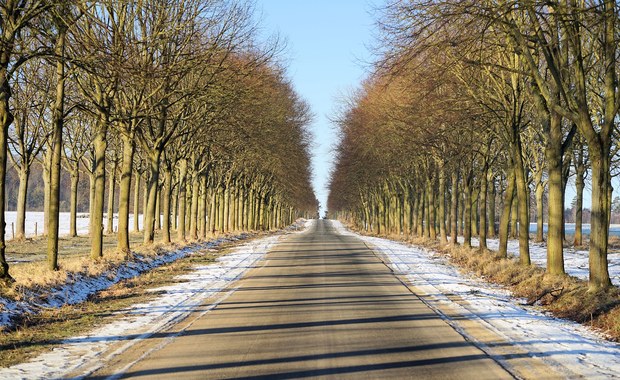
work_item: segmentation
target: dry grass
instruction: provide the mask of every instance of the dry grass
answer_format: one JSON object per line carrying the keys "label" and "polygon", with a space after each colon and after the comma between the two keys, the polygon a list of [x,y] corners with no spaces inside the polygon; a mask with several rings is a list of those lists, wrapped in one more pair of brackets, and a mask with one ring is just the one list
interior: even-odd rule
{"label": "dry grass", "polygon": [[[620,342],[620,289],[614,286],[603,290],[590,290],[587,281],[570,276],[554,276],[546,274],[543,268],[534,265],[528,266],[523,266],[514,258],[499,258],[495,251],[484,251],[474,248],[470,249],[460,246],[442,246],[436,241],[431,241],[425,238],[406,238],[402,236],[393,235],[384,237],[431,249],[444,254],[456,265],[466,272],[472,273],[490,282],[502,285],[510,289],[515,297],[526,299],[525,303],[532,305],[536,304],[558,317],[567,319],[591,326],[605,334],[611,340]],[[610,244],[612,240],[620,246],[620,238],[610,237]]]}
{"label": "dry grass", "polygon": [[590,325],[600,330],[611,339],[616,341],[620,340],[620,289],[613,287],[607,289],[593,291],[589,289],[587,281],[570,276],[553,276],[545,273],[544,269],[534,265],[528,266],[523,266],[515,259],[501,259],[492,251],[482,252],[475,249],[467,249],[460,247],[450,247],[443,251],[450,256],[451,261],[468,271],[472,272],[491,282],[508,287],[516,297],[524,298],[527,304],[537,304],[558,317]]}

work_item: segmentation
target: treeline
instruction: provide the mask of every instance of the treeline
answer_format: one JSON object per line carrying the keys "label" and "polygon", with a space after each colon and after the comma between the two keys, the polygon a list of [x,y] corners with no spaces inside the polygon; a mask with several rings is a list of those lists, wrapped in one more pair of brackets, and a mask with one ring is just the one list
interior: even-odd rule
{"label": "treeline", "polygon": [[[618,4],[614,1],[408,1],[390,2],[382,11],[376,61],[373,73],[349,100],[338,118],[342,136],[337,152],[337,162],[332,175],[328,207],[331,214],[378,233],[412,234],[455,244],[459,233],[464,236],[464,246],[471,246],[471,236],[479,236],[481,249],[485,249],[488,236],[500,235],[499,257],[506,257],[510,227],[529,226],[531,207],[548,222],[546,271],[553,275],[564,275],[564,192],[570,179],[576,186],[574,245],[584,244],[581,229],[584,187],[591,187],[591,228],[589,246],[590,288],[597,289],[610,286],[607,261],[608,229],[612,208],[612,168],[617,172],[619,91],[618,24]],[[521,264],[530,265],[528,228],[518,228]],[[543,218],[537,217],[537,242],[543,239]],[[543,196],[548,198],[548,208],[543,208]]]}
{"label": "treeline", "polygon": [[[251,4],[232,0],[153,0],[139,1],[19,0],[0,3],[0,195],[0,225],[5,225],[4,213],[7,201],[7,170],[16,170],[18,179],[16,238],[24,238],[29,177],[37,163],[43,169],[45,226],[48,242],[48,267],[58,270],[58,223],[60,207],[61,174],[70,176],[69,187],[62,190],[70,193],[71,235],[76,235],[76,213],[78,209],[78,187],[88,178],[88,210],[90,218],[91,257],[102,257],[105,199],[110,220],[118,204],[118,249],[129,251],[129,229],[129,213],[144,213],[144,243],[153,243],[155,228],[161,228],[163,242],[171,242],[173,229],[179,239],[206,237],[207,233],[279,228],[304,215],[316,213],[317,201],[311,189],[308,124],[311,118],[307,104],[294,92],[278,60],[281,48],[277,38],[263,39]],[[11,283],[6,259],[4,233],[0,245],[0,278]]]}

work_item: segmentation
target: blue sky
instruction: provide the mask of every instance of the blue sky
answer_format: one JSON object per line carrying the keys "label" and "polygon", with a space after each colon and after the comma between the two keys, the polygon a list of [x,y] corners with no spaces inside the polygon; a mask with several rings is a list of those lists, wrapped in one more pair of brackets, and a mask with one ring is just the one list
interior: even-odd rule
{"label": "blue sky", "polygon": [[365,67],[370,58],[367,46],[371,45],[374,19],[371,14],[372,4],[365,0],[258,0],[256,4],[258,12],[262,12],[262,24],[266,33],[278,32],[287,42],[288,73],[297,92],[309,103],[315,118],[311,127],[315,140],[313,155],[314,189],[321,204],[325,206],[328,194],[327,183],[332,160],[331,151],[337,140],[335,128],[328,119],[337,111],[338,98],[349,93],[358,87],[365,75]]}

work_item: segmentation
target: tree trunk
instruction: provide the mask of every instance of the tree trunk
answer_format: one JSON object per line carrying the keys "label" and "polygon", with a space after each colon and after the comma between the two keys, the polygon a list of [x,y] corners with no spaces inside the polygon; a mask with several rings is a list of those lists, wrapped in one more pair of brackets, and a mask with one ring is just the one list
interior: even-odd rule
{"label": "tree trunk", "polygon": [[79,164],[77,161],[75,165],[71,172],[71,184],[70,207],[70,230],[69,235],[72,237],[77,237],[77,210],[78,192],[79,178],[80,180],[79,169]]}
{"label": "tree trunk", "polygon": [[588,147],[590,152],[592,176],[592,198],[591,221],[590,243],[589,254],[589,287],[594,290],[611,286],[608,269],[608,258],[607,260],[609,218],[608,217],[611,180],[609,166],[609,148],[599,148],[589,145]]}
{"label": "tree trunk", "polygon": [[[458,193],[458,195],[461,199],[461,202],[458,202],[459,211],[458,214],[459,217],[457,225],[458,230],[458,234],[462,236],[464,235],[464,215],[465,217],[464,210],[465,200],[462,193]],[[463,190],[462,188],[459,190]]]}
{"label": "tree trunk", "polygon": [[105,189],[105,154],[107,147],[107,136],[108,118],[107,114],[100,114],[97,125],[97,132],[93,143],[94,147],[95,166],[94,173],[94,199],[90,221],[92,226],[91,233],[91,258],[96,259],[103,256],[103,217]]}
{"label": "tree trunk", "polygon": [[148,197],[144,213],[145,213],[144,234],[144,244],[152,244],[154,241],[156,209],[157,197],[158,197],[159,175],[159,170],[162,151],[157,149],[150,151],[148,157],[149,168],[148,190],[145,197]]}
{"label": "tree trunk", "polygon": [[133,232],[140,232],[140,228],[139,224],[140,220],[139,215],[140,188],[141,182],[141,177],[142,177],[140,173],[136,172],[135,177],[133,209],[134,225]]}
{"label": "tree trunk", "polygon": [[535,193],[536,203],[537,229],[536,239],[535,241],[540,243],[544,241],[544,218],[543,199],[545,186],[544,188],[544,182],[540,181],[536,183]]}
{"label": "tree trunk", "polygon": [[[0,132],[0,183],[6,184],[8,149],[8,131],[9,127],[13,121],[13,116],[10,110],[9,100],[10,94],[10,86],[8,82],[7,70],[9,58],[3,54],[1,58],[2,63],[0,66],[0,121],[1,125]],[[5,212],[6,202],[6,189],[4,185],[0,187],[0,226],[1,230],[0,237],[0,280],[6,284],[14,282],[13,278],[9,275],[9,265],[6,259],[6,244],[5,240],[6,220]]]}
{"label": "tree trunk", "polygon": [[427,182],[428,205],[429,215],[428,219],[429,229],[429,233],[428,237],[432,240],[436,240],[435,212],[435,196],[432,181],[429,179]]}
{"label": "tree trunk", "polygon": [[92,234],[92,230],[93,226],[92,221],[93,210],[95,199],[95,174],[94,159],[92,162],[93,167],[91,172],[88,172],[89,180],[89,236],[93,235]]}
{"label": "tree trunk", "polygon": [[487,175],[488,170],[485,165],[480,177],[481,182],[479,194],[479,213],[480,217],[479,236],[479,246],[480,250],[487,250],[487,219],[486,221],[487,213],[487,195],[488,179]]}
{"label": "tree trunk", "polygon": [[489,199],[488,216],[488,232],[487,234],[489,238],[494,238],[496,235],[495,221],[496,217],[496,194],[497,196],[495,180],[492,172],[489,171],[488,182],[490,189]]}
{"label": "tree trunk", "polygon": [[178,181],[179,191],[179,198],[178,202],[179,212],[178,221],[177,238],[182,241],[185,241],[186,237],[186,221],[187,199],[187,193],[186,195],[187,187],[186,181],[187,175],[187,160],[182,158],[179,162],[179,177]]}
{"label": "tree trunk", "polygon": [[[217,194],[218,198],[217,199],[217,229],[219,233],[224,232],[224,222],[225,218],[224,211],[225,208],[224,203],[224,192],[227,190],[222,187],[220,187]],[[264,230],[265,225],[264,224],[264,202],[261,202],[260,221],[260,230]]]}
{"label": "tree trunk", "polygon": [[463,229],[464,245],[467,248],[471,248],[472,226],[471,227],[472,217],[472,201],[471,178],[471,174],[468,174],[463,180],[464,206],[464,225]]}
{"label": "tree trunk", "polygon": [[420,237],[421,235],[421,224],[422,222],[420,217],[420,213],[419,196],[417,192],[413,191],[412,193],[413,205],[412,204],[413,212],[413,219],[412,226],[413,232],[415,236]]}
{"label": "tree trunk", "polygon": [[[178,227],[178,187],[174,187],[172,191],[172,213],[171,224],[172,224],[171,228],[176,231]],[[172,187],[172,183],[171,181],[171,185]]]}
{"label": "tree trunk", "polygon": [[426,193],[426,189],[424,192],[423,190],[421,204],[423,208],[423,213],[424,217],[422,218],[423,222],[423,230],[422,228],[423,233],[423,237],[428,238],[430,237],[430,216],[429,207],[428,196]]}
{"label": "tree trunk", "polygon": [[556,114],[550,116],[550,126],[549,139],[545,149],[545,156],[547,164],[548,176],[548,202],[549,208],[547,240],[547,273],[554,275],[564,275],[563,242],[562,232],[563,224],[563,209],[564,209],[562,192],[562,134],[561,117]]}
{"label": "tree trunk", "polygon": [[442,164],[439,175],[439,187],[438,191],[439,199],[439,207],[438,211],[439,215],[440,242],[444,245],[447,244],[446,221],[446,210],[445,205],[446,201],[445,199],[446,185],[445,170]]}
{"label": "tree trunk", "polygon": [[44,152],[44,160],[42,173],[42,177],[44,185],[44,212],[43,235],[45,236],[47,235],[49,228],[48,229],[49,215],[50,191],[50,184],[51,176],[50,169],[52,164],[53,150],[51,146]]}
{"label": "tree trunk", "polygon": [[518,201],[518,197],[514,198],[513,199],[511,211],[510,228],[510,235],[511,239],[516,239],[518,236],[518,205],[519,207]]}
{"label": "tree trunk", "polygon": [[525,167],[521,153],[522,152],[520,138],[517,134],[517,141],[513,151],[514,160],[515,180],[517,189],[518,207],[519,229],[519,251],[520,263],[523,265],[530,265],[531,263],[529,248],[529,195],[527,183],[527,178],[525,172]]}
{"label": "tree trunk", "polygon": [[566,227],[564,209],[566,189],[571,172],[570,167],[571,169],[571,163],[572,159],[570,154],[564,154],[562,162],[562,193],[561,191],[562,199],[562,224],[561,222],[562,230],[562,234],[561,234],[563,244],[566,240]]}
{"label": "tree trunk", "polygon": [[208,199],[208,177],[206,172],[201,177],[201,188],[202,190],[200,202],[200,211],[199,215],[200,221],[200,236],[202,239],[206,239],[207,233],[207,219],[208,203],[207,205]]}
{"label": "tree trunk", "polygon": [[164,165],[164,176],[163,199],[163,214],[162,237],[162,242],[167,243],[171,243],[171,233],[170,229],[171,225],[170,218],[171,213],[172,181],[172,167],[168,165]]}
{"label": "tree trunk", "polygon": [[156,188],[155,206],[154,221],[154,229],[157,231],[161,230],[161,187],[158,181]]}
{"label": "tree trunk", "polygon": [[576,167],[576,176],[575,180],[576,192],[575,217],[574,247],[581,247],[583,244],[582,230],[583,208],[583,195],[585,184],[585,171],[583,167]]}
{"label": "tree trunk", "polygon": [[223,215],[222,228],[223,232],[229,232],[229,223],[230,201],[230,181],[229,181],[226,186],[224,190],[223,199],[223,209],[222,211]]}
{"label": "tree trunk", "polygon": [[17,202],[16,229],[16,240],[21,241],[25,240],[25,225],[27,200],[28,182],[30,173],[30,169],[26,163],[22,162],[19,171],[19,186]]}
{"label": "tree trunk", "polygon": [[[214,234],[217,227],[216,223],[217,215],[217,188],[213,188],[211,191],[211,197],[209,213],[208,222],[208,231],[212,234]],[[252,224],[254,221],[252,218]]]}
{"label": "tree trunk", "polygon": [[[123,156],[121,170],[119,196],[118,219],[118,224],[117,247],[120,251],[126,252],[130,252],[129,231],[129,213],[130,205],[131,181],[135,148],[133,136],[123,135]],[[139,202],[134,202],[134,213],[135,211],[135,206]],[[135,215],[135,220],[138,220]]]}
{"label": "tree trunk", "polygon": [[458,173],[455,169],[451,175],[451,229],[451,245],[458,245],[458,193]]}
{"label": "tree trunk", "polygon": [[199,173],[194,172],[192,175],[192,185],[191,183],[192,191],[192,202],[190,212],[190,235],[191,239],[196,240],[198,239],[198,218],[199,196],[199,188],[200,184],[199,177]]}
{"label": "tree trunk", "polygon": [[479,221],[479,194],[475,193],[475,189],[471,188],[472,192],[472,224],[471,222],[472,228],[471,226],[472,232],[472,237],[478,237],[479,235],[478,229]]}
{"label": "tree trunk", "polygon": [[108,193],[107,216],[107,225],[106,234],[110,235],[114,233],[114,206],[116,174],[117,167],[117,163],[116,158],[112,164],[111,174],[108,178]]}
{"label": "tree trunk", "polygon": [[144,186],[142,200],[142,227],[144,231],[146,224],[147,213],[146,211],[148,206],[149,180],[148,171],[144,171]]}
{"label": "tree trunk", "polygon": [[507,247],[509,235],[509,225],[511,218],[512,205],[514,201],[516,184],[515,181],[515,172],[511,163],[507,169],[507,185],[505,191],[503,209],[500,217],[499,236],[500,243],[499,244],[498,256],[501,258],[507,258]]}
{"label": "tree trunk", "polygon": [[55,49],[55,54],[57,58],[56,67],[56,95],[53,108],[53,130],[51,146],[52,155],[50,165],[50,188],[49,211],[47,217],[48,233],[47,248],[48,268],[51,270],[58,270],[59,213],[60,199],[60,181],[62,153],[62,137],[64,122],[65,80],[65,62],[64,62],[66,27],[61,26],[58,31]]}

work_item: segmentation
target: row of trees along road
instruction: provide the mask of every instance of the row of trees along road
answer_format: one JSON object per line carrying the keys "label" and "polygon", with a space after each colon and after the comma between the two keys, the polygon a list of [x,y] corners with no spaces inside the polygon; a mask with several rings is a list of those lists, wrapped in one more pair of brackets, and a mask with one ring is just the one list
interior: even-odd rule
{"label": "row of trees along road", "polygon": [[[90,181],[90,217],[91,257],[102,257],[104,204],[107,175],[109,184],[108,219],[112,217],[116,183],[120,187],[118,205],[118,249],[129,251],[130,198],[134,195],[133,212],[137,215],[142,181],[146,182],[144,198],[144,243],[153,243],[155,227],[162,227],[162,240],[168,243],[175,228],[179,239],[205,237],[208,232],[269,229],[284,226],[300,216],[316,212],[317,202],[310,185],[309,138],[306,127],[311,117],[308,107],[294,92],[276,59],[281,50],[276,37],[261,43],[251,4],[229,0],[147,0],[138,2],[62,0],[10,0],[0,3],[0,205],[0,225],[5,226],[5,181],[9,156],[20,177],[16,238],[23,240],[28,179],[32,165],[38,162],[44,166],[46,231],[48,242],[48,267],[58,269],[58,234],[60,179],[61,169],[71,174],[71,235],[76,235],[77,188],[84,172]],[[0,279],[11,282],[5,255],[5,233],[0,234]],[[163,226],[157,216],[163,213]]]}
{"label": "row of trees along road", "polygon": [[[506,257],[509,226],[519,226],[520,263],[530,265],[528,237],[530,195],[533,190],[538,224],[537,240],[543,240],[543,213],[548,222],[547,247],[547,273],[554,275],[564,275],[563,244],[563,211],[565,188],[570,177],[575,175],[577,220],[574,245],[582,246],[581,215],[584,186],[590,184],[592,197],[589,254],[589,283],[592,290],[610,286],[607,258],[613,168],[618,149],[618,68],[619,5],[614,1],[477,1],[407,0],[389,3],[382,11],[376,64],[372,73],[358,92],[349,98],[337,119],[342,133],[332,177],[328,207],[331,213],[373,232],[415,234],[456,244],[459,231],[464,235],[464,246],[470,246],[472,235],[479,235],[481,248],[486,249],[486,238],[498,233],[500,240],[499,256]],[[502,195],[498,232],[495,225],[496,194]],[[542,210],[545,191],[548,197],[548,210]]]}

